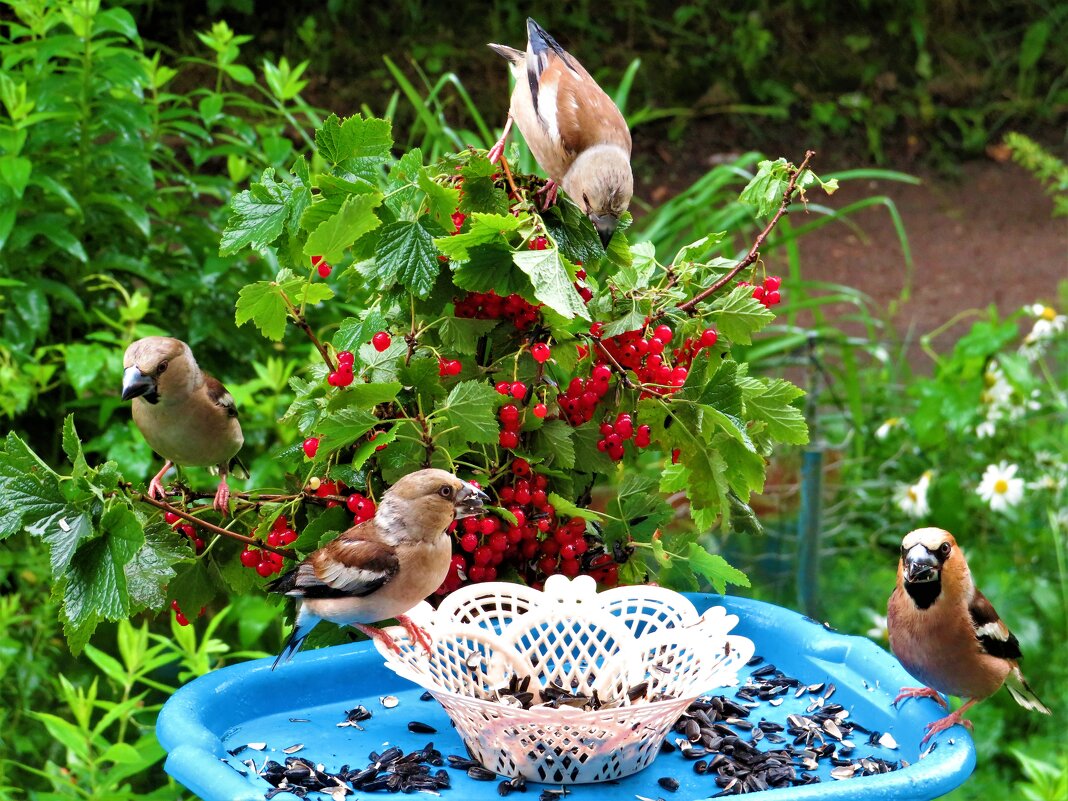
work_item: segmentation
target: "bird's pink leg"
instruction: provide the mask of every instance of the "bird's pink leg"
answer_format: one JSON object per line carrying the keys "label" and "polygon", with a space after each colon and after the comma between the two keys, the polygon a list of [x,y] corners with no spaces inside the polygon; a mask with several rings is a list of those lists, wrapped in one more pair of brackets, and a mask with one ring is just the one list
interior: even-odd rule
{"label": "bird's pink leg", "polygon": [[225,467],[220,471],[220,482],[214,499],[213,506],[216,511],[223,515],[227,514],[229,510],[229,505],[230,492],[226,478],[226,470]]}
{"label": "bird's pink leg", "polygon": [[926,733],[920,742],[921,746],[925,744],[933,736],[953,726],[958,724],[962,725],[971,731],[973,727],[972,721],[963,719],[963,715],[973,704],[977,703],[978,699],[971,699],[964,704],[957,710],[946,716],[929,724],[925,728]]}
{"label": "bird's pink leg", "polygon": [[928,687],[903,687],[895,698],[892,705],[896,707],[901,701],[913,698],[930,698],[936,701],[944,708],[948,710],[948,705],[943,696],[933,689]]}
{"label": "bird's pink leg", "polygon": [[558,185],[550,178],[543,187],[535,192],[535,197],[542,196],[542,202],[540,210],[545,211],[552,206],[556,202],[558,193]]}
{"label": "bird's pink leg", "polygon": [[431,641],[427,632],[419,626],[406,615],[399,615],[395,618],[405,629],[413,641],[424,648],[428,655],[431,654]]}
{"label": "bird's pink leg", "polygon": [[148,488],[148,494],[150,498],[156,498],[163,500],[166,495],[162,483],[162,479],[167,472],[173,467],[173,463],[168,459],[161,470],[150,480]]}
{"label": "bird's pink leg", "polygon": [[502,135],[495,145],[489,150],[487,155],[488,159],[491,163],[495,163],[502,157],[505,146],[506,140],[510,132],[513,122],[511,114],[509,114],[506,121]]}
{"label": "bird's pink leg", "polygon": [[353,627],[360,631],[369,637],[381,642],[389,648],[397,653],[401,652],[396,643],[388,633],[381,629],[365,624],[353,624]]}

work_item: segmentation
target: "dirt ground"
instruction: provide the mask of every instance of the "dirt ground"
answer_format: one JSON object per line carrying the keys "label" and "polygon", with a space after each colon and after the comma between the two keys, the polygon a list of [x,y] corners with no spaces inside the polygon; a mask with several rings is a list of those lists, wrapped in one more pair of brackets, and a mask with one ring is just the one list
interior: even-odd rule
{"label": "dirt ground", "polygon": [[[829,224],[801,238],[802,273],[806,280],[831,282],[851,286],[871,296],[876,314],[891,321],[899,333],[910,340],[909,360],[915,370],[928,373],[931,362],[918,347],[918,337],[937,328],[961,312],[994,304],[1005,314],[1033,301],[1055,302],[1058,282],[1068,280],[1068,219],[1051,217],[1052,202],[1035,179],[1016,164],[985,159],[965,163],[954,178],[910,165],[889,167],[921,178],[919,186],[891,181],[849,181],[833,197],[818,200],[824,205],[839,209],[866,197],[883,194],[892,200],[902,218],[913,260],[910,298],[895,309],[891,305],[901,297],[907,278],[904,255],[890,214],[884,206],[874,206],[850,217],[860,230],[842,223]],[[827,153],[818,152],[814,164],[817,174],[865,166],[829,148]],[[948,349],[971,323],[966,319],[933,342],[937,350]],[[680,161],[670,157],[664,168],[673,186],[684,186],[688,176],[680,173]],[[702,165],[694,164],[692,182],[717,156],[705,151]],[[803,212],[792,212],[794,224],[803,222]]]}

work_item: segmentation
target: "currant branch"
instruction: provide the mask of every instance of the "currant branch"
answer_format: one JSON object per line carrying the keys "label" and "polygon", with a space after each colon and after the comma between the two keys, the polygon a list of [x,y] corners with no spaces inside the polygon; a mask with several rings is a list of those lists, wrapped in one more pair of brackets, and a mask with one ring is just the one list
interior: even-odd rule
{"label": "currant branch", "polygon": [[284,291],[280,291],[281,296],[294,320],[310,339],[322,357],[328,369],[333,372],[337,369],[330,357],[328,352],[317,337],[307,321],[303,312],[296,307],[289,298]]}
{"label": "currant branch", "polygon": [[783,215],[787,213],[792,201],[798,179],[805,171],[816,151],[808,150],[800,166],[790,169],[790,178],[777,211],[762,231],[758,234],[746,256],[725,275],[700,293],[679,306],[678,309],[688,314],[694,314],[697,304],[714,294],[734,279],[738,273],[755,263],[766,240]]}

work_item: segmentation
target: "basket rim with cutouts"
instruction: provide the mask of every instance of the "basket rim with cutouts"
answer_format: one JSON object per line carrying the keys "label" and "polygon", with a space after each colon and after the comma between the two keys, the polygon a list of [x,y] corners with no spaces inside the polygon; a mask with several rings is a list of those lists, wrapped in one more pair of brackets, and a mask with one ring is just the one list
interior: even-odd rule
{"label": "basket rim with cutouts", "polygon": [[542,591],[514,583],[492,582],[469,585],[446,596],[436,611],[424,601],[407,614],[431,637],[430,655],[399,626],[388,629],[400,652],[374,641],[390,670],[425,688],[441,703],[474,758],[500,775],[556,784],[592,783],[618,779],[650,765],[672,725],[695,698],[711,689],[737,684],[737,672],[753,656],[754,646],[750,639],[731,633],[739,618],[717,605],[700,614],[682,594],[660,587],[639,585],[619,587],[598,593],[592,577],[549,576]]}

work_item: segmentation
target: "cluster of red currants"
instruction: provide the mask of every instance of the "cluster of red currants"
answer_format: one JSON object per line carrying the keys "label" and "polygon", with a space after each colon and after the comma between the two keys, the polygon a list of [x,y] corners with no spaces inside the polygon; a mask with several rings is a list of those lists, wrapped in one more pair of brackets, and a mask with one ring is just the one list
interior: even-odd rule
{"label": "cluster of red currants", "polygon": [[635,427],[632,415],[625,412],[617,414],[614,424],[607,421],[601,423],[599,431],[603,437],[597,443],[598,450],[606,453],[612,460],[619,461],[624,457],[624,443],[632,439],[637,448],[647,448],[651,443],[651,429],[649,425],[643,424]]}
{"label": "cluster of red currants", "polygon": [[[191,623],[183,612],[180,607],[177,600],[172,600],[171,607],[175,616],[175,621],[181,626],[187,626]],[[201,607],[198,614],[198,617],[202,617],[206,611],[206,607]]]}
{"label": "cluster of red currants", "polygon": [[455,316],[459,318],[478,319],[510,319],[518,330],[524,330],[536,323],[539,317],[538,306],[533,305],[517,294],[513,294],[503,297],[494,292],[471,292],[463,298],[455,301]]}
{"label": "cluster of red currants", "polygon": [[354,379],[353,367],[354,363],[354,355],[349,351],[341,351],[337,353],[338,366],[337,369],[328,375],[328,385],[338,387],[346,387],[352,384]]}
{"label": "cluster of red currants", "polygon": [[455,376],[459,375],[462,370],[462,363],[458,360],[451,360],[443,357],[439,357],[439,377]]}
{"label": "cluster of red currants", "polygon": [[320,277],[324,279],[330,276],[332,269],[331,265],[321,256],[313,256],[311,259],[312,266],[316,268]]}
{"label": "cluster of red currants", "polygon": [[586,378],[576,377],[571,380],[565,391],[558,396],[558,403],[570,423],[574,426],[578,426],[592,419],[597,404],[609,390],[612,371],[608,364],[598,363],[593,366],[590,376]]}
{"label": "cluster of red currants", "polygon": [[[777,276],[770,276],[765,278],[762,285],[755,286],[752,293],[752,297],[769,309],[781,302],[781,296],[780,292],[781,282],[781,278]],[[744,286],[749,285],[748,282],[739,282]]]}
{"label": "cluster of red currants", "polygon": [[[240,555],[240,562],[244,567],[255,570],[262,578],[281,572],[284,560],[281,555],[267,550],[247,545]],[[288,524],[286,517],[282,515],[275,520],[267,536],[266,542],[268,546],[276,548],[288,546],[297,539],[297,534]]]}
{"label": "cluster of red currants", "polygon": [[188,522],[183,522],[183,519],[173,512],[167,511],[164,516],[165,522],[170,525],[176,531],[182,534],[189,539],[197,556],[204,552],[205,545],[204,541],[198,535],[195,526]]}

